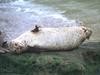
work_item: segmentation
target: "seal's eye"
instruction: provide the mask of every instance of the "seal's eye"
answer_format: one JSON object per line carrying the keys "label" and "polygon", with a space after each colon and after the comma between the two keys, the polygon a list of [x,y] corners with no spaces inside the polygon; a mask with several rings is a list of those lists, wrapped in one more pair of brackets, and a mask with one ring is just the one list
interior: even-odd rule
{"label": "seal's eye", "polygon": [[84,31],[85,32],[88,30],[86,28],[82,28]]}
{"label": "seal's eye", "polygon": [[17,46],[19,45],[15,43],[15,46]]}

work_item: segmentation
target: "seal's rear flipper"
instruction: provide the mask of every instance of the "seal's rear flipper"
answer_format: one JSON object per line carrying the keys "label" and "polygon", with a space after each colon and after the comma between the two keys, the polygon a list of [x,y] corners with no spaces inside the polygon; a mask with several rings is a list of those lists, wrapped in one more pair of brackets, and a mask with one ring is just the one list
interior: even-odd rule
{"label": "seal's rear flipper", "polygon": [[8,53],[10,51],[4,48],[0,47],[0,54]]}
{"label": "seal's rear flipper", "polygon": [[32,31],[31,29],[31,32],[39,32],[40,31],[39,28],[40,26],[35,25],[35,27]]}

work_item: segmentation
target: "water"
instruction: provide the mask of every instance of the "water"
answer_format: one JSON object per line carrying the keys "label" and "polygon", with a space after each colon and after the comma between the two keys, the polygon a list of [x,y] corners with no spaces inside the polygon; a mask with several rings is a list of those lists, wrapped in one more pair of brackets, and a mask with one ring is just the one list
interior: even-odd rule
{"label": "water", "polygon": [[[100,74],[99,64],[98,60],[97,63],[95,63],[93,64],[98,66],[98,69],[90,63],[88,65],[92,66],[90,68],[89,70],[86,62],[85,64],[83,53],[85,54],[85,51],[92,52],[92,54],[86,55],[86,57],[85,58],[91,62],[92,62],[92,58],[94,60],[100,59],[97,57],[99,57],[98,54],[96,56],[94,51],[99,51],[98,53],[100,53],[100,12],[100,0],[0,0],[0,31],[4,32],[6,35],[5,40],[9,41],[14,38],[18,36],[25,31],[33,28],[36,24],[41,26],[42,27],[54,27],[73,26],[78,26],[84,22],[84,24],[86,27],[90,27],[92,29],[93,33],[90,39],[80,46],[78,50],[76,50],[68,52],[61,52],[47,53],[35,54],[31,54],[13,55],[0,55],[1,59],[0,57],[1,69],[1,74],[6,72],[7,75],[10,74],[19,74],[34,74],[38,72],[37,70],[39,70],[38,67],[41,67],[37,65],[40,64],[39,65],[43,64],[43,71],[45,72],[40,72],[37,74],[49,74],[49,70],[51,75],[54,72],[51,72],[54,68],[51,70],[52,66],[52,64],[55,65],[59,64],[57,68],[59,68],[60,63],[61,61],[61,66],[64,62],[65,66],[71,62],[71,63],[76,64],[75,66],[70,65],[67,68],[69,67],[68,72],[69,70],[68,74],[69,74],[71,67],[72,69],[71,71],[73,75],[74,68],[77,74],[77,70],[87,71],[90,71],[87,75],[91,73],[91,74],[98,75]],[[50,66],[46,73],[44,65],[46,64],[44,63],[45,61],[48,62],[48,56],[49,56],[51,61],[54,61],[51,63],[51,67]],[[36,66],[36,68],[35,72],[33,72],[33,66]],[[68,73],[66,72],[65,71],[66,67],[64,67],[63,72],[61,69],[61,72]],[[95,74],[91,71],[95,71],[99,74]],[[41,57],[43,57],[43,61],[41,64]],[[56,72],[60,70],[59,69],[56,69],[55,70]],[[55,60],[55,55],[58,58],[56,59]],[[78,67],[77,68],[75,67],[77,65]],[[59,57],[61,58],[59,61]],[[35,61],[36,65],[34,63]],[[27,67],[27,69],[24,68]],[[58,72],[58,73],[62,74],[59,72]],[[82,75],[84,73],[83,71]],[[64,61],[63,59],[64,57]]]}
{"label": "water", "polygon": [[34,27],[34,25],[40,25],[42,27],[55,27],[72,26],[78,26],[84,22],[85,26],[90,27],[92,29],[93,33],[91,39],[87,42],[100,42],[100,23],[100,0],[83,0],[85,1],[81,0],[0,0],[0,30],[4,32],[5,32],[6,35],[5,40],[10,40],[16,37],[25,31]]}

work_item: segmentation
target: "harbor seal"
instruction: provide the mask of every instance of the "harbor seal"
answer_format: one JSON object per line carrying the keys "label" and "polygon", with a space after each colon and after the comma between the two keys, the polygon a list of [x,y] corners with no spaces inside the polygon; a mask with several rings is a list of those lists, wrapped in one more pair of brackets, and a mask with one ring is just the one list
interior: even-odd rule
{"label": "harbor seal", "polygon": [[79,47],[79,45],[83,43],[86,39],[89,39],[90,35],[91,37],[92,31],[88,28],[83,26],[67,27],[51,28],[41,28],[37,26],[32,30],[27,31],[15,39],[14,39],[10,42],[8,44],[8,50],[9,48],[10,52],[21,53],[23,52],[32,50],[34,53],[35,49],[37,51],[49,51],[47,50],[51,51],[55,50],[60,51],[64,51],[64,50],[66,51],[74,49],[78,47]]}

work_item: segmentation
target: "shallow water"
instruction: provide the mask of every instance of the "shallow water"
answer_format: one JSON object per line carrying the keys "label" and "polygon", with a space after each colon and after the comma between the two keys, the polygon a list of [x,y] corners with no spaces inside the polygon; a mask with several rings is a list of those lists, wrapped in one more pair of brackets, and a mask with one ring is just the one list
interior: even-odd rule
{"label": "shallow water", "polygon": [[70,19],[73,19],[78,20],[76,19],[80,20],[86,24],[84,25],[91,28],[93,32],[92,36],[90,40],[92,41],[96,41],[96,42],[100,41],[100,37],[99,39],[100,35],[100,32],[99,34],[100,30],[100,0],[44,0],[46,1],[35,0],[35,2],[49,6],[55,9],[56,11]]}
{"label": "shallow water", "polygon": [[80,25],[81,21],[86,25],[84,26],[90,27],[92,29],[93,33],[89,41],[86,42],[100,42],[100,33],[99,35],[100,29],[100,0],[83,0],[85,1],[81,0],[24,0],[0,0],[0,30],[4,32],[5,32],[6,35],[5,40],[10,40],[16,37],[25,31],[34,27],[34,25],[40,25],[42,27],[52,27],[69,26],[76,26]]}

